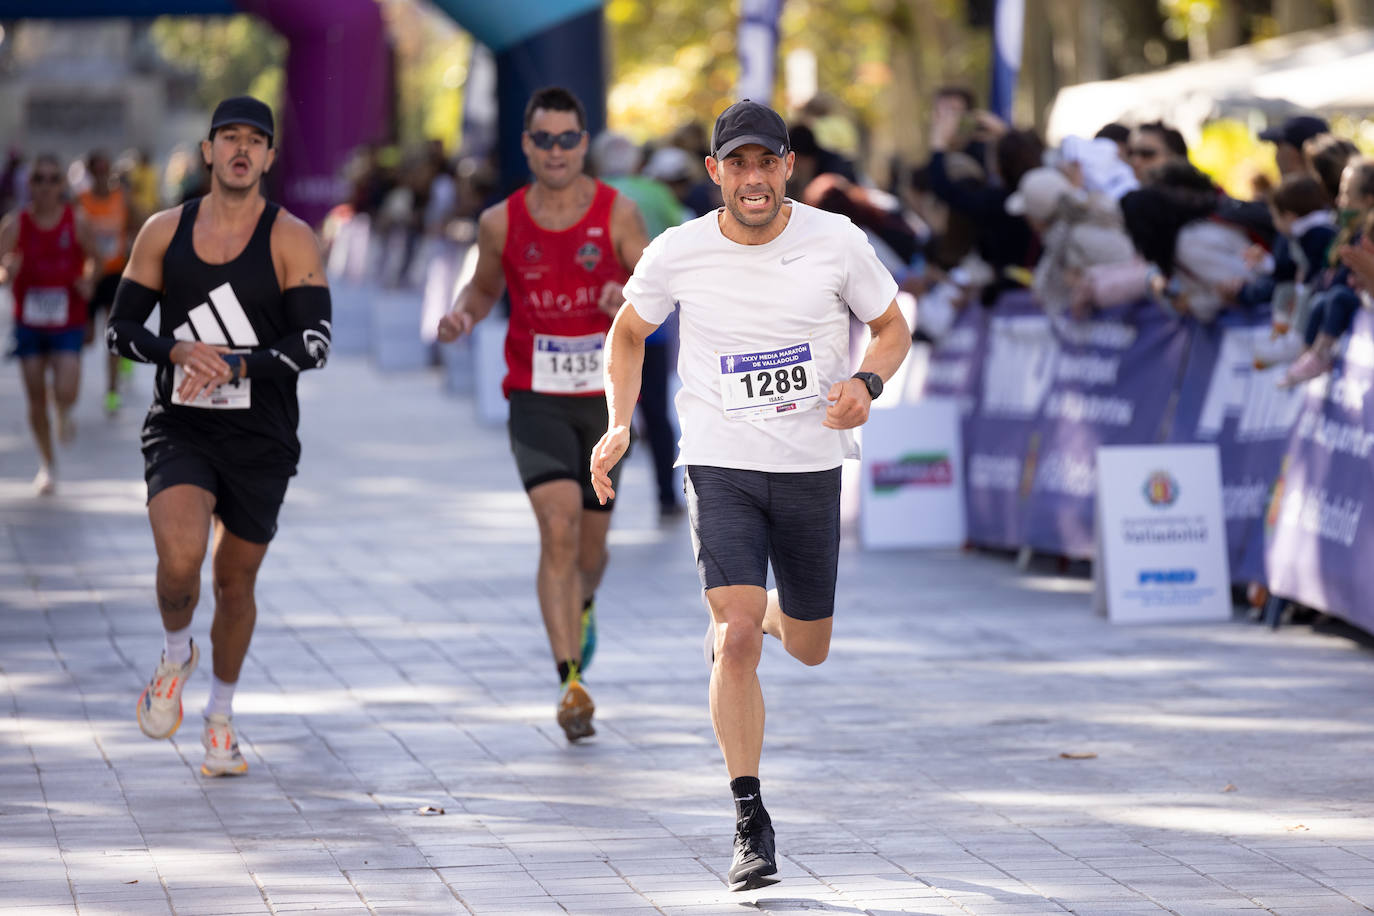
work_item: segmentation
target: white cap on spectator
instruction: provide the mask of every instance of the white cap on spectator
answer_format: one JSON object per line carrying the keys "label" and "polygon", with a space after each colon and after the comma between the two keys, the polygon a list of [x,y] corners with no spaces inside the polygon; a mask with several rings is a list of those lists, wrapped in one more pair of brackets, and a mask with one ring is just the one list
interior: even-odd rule
{"label": "white cap on spectator", "polygon": [[641,156],[639,148],[628,138],[620,134],[605,130],[592,141],[590,152],[593,163],[600,177],[620,177],[634,174],[638,168]]}
{"label": "white cap on spectator", "polygon": [[692,178],[692,160],[687,152],[676,146],[663,146],[654,151],[642,171],[645,176],[665,182],[672,182]]}
{"label": "white cap on spectator", "polygon": [[1075,188],[1066,176],[1056,168],[1040,167],[1027,171],[1021,180],[1017,191],[1009,196],[1005,205],[1006,213],[1015,216],[1026,216],[1041,222],[1047,221],[1053,214],[1063,197],[1074,193]]}

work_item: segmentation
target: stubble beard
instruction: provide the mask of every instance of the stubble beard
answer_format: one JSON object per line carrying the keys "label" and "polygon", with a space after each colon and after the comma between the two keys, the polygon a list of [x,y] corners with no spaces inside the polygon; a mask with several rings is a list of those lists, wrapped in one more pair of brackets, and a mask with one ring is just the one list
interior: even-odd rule
{"label": "stubble beard", "polygon": [[736,221],[749,228],[761,228],[769,225],[775,220],[779,213],[782,205],[782,199],[770,189],[768,193],[772,196],[773,206],[765,214],[753,215],[747,214],[741,209],[736,195],[725,201],[728,210]]}
{"label": "stubble beard", "polygon": [[[231,174],[227,176],[221,174],[219,170],[213,170],[212,174],[215,192],[227,198],[242,199],[251,196],[259,191],[262,173],[252,174],[248,177],[243,179],[235,179]],[[229,171],[227,165],[225,171]]]}

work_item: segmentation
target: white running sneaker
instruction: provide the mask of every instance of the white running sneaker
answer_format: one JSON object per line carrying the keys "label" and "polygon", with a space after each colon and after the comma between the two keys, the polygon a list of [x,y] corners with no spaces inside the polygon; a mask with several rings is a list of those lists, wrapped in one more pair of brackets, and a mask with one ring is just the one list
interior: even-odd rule
{"label": "white running sneaker", "polygon": [[200,772],[209,777],[244,774],[247,770],[248,766],[240,751],[231,717],[217,714],[206,716],[201,738],[201,742],[207,753]]}
{"label": "white running sneaker", "polygon": [[178,729],[183,717],[181,694],[187,681],[197,667],[199,656],[198,646],[191,640],[191,657],[185,664],[175,665],[167,662],[164,654],[138,701],[136,709],[138,723],[144,734],[151,738],[162,739],[171,737]]}
{"label": "white running sneaker", "polygon": [[56,476],[48,466],[45,465],[40,467],[33,481],[33,485],[36,495],[41,496],[49,496],[56,492]]}

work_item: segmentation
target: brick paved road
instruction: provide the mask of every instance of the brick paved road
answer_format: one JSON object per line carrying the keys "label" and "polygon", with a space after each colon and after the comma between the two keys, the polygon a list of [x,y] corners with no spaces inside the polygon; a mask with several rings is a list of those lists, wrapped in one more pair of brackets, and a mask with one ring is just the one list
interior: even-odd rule
{"label": "brick paved road", "polygon": [[[806,670],[769,644],[762,672],[769,709],[763,788],[778,829],[783,883],[765,892],[733,896],[723,889],[733,811],[706,712],[700,641],[704,623],[684,528],[656,525],[643,456],[630,468],[601,605],[603,640],[589,684],[599,705],[597,738],[570,748],[551,719],[556,694],[532,588],[534,529],[499,430],[475,425],[469,403],[441,396],[430,373],[379,375],[359,358],[340,358],[302,384],[305,458],[260,582],[260,625],[235,705],[250,774],[234,781],[201,778],[198,712],[208,686],[208,664],[189,687],[187,723],[171,742],[147,741],[134,724],[133,703],[161,648],[136,438],[144,397],[114,423],[99,415],[95,373],[87,379],[79,442],[66,454],[61,496],[40,502],[28,495],[35,464],[25,435],[16,367],[0,371],[0,912],[25,914],[342,912],[518,914],[961,913],[1366,913],[1374,904],[1373,657],[1350,641],[1297,627],[1274,634],[1249,625],[1113,628],[1090,612],[1085,582],[1017,573],[1005,559],[979,555],[845,552],[835,650],[825,666]],[[194,632],[207,645],[209,612],[202,608]],[[442,806],[445,816],[418,816],[422,805]]]}

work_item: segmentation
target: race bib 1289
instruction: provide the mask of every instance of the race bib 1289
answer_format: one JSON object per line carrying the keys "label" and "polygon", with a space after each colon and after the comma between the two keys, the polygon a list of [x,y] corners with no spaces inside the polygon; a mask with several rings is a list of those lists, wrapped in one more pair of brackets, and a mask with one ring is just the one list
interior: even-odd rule
{"label": "race bib 1289", "polygon": [[816,371],[810,343],[805,342],[777,349],[720,356],[720,383],[725,415],[731,419],[771,419],[790,412],[815,406],[819,399]]}

